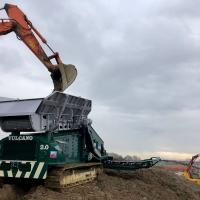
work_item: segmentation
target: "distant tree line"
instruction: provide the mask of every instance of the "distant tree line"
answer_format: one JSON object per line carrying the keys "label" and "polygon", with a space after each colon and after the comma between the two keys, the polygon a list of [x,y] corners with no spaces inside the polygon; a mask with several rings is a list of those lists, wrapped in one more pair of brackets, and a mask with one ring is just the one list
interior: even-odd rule
{"label": "distant tree line", "polygon": [[134,156],[127,155],[124,157],[121,155],[114,153],[108,153],[109,156],[112,156],[115,160],[119,160],[134,161],[139,161],[142,159],[139,157],[134,155]]}

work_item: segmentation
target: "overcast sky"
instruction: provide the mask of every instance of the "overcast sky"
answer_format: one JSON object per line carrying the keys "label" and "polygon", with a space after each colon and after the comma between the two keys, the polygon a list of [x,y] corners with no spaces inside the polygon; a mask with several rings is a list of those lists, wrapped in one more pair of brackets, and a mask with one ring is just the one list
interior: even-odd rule
{"label": "overcast sky", "polygon": [[[188,158],[200,152],[200,29],[200,0],[169,0],[165,1],[155,0],[88,0],[83,1],[77,0],[42,0],[26,1],[18,0],[17,6],[24,12],[32,23],[46,39],[49,45],[54,51],[59,52],[62,61],[66,64],[74,64],[78,71],[78,76],[72,85],[64,93],[91,99],[94,105],[89,116],[93,121],[93,127],[104,141],[106,150],[123,155],[136,155],[144,159],[153,156],[172,159],[181,159]],[[46,97],[52,92],[53,86],[49,73],[43,65],[22,42],[17,39],[14,32],[0,37],[0,96],[14,98],[29,98]],[[16,4],[16,0],[11,0],[7,2],[0,0],[0,9],[5,3]],[[6,12],[1,9],[0,14],[1,19],[7,17]],[[47,54],[51,55],[50,51],[41,43]],[[9,134],[1,132],[1,137],[5,137]]]}

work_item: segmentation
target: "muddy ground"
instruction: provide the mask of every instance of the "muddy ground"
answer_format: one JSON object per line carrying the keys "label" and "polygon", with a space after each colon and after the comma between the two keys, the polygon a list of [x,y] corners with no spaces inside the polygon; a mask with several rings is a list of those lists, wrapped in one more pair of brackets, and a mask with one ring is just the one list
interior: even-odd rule
{"label": "muddy ground", "polygon": [[13,185],[5,184],[0,190],[0,200],[49,200],[67,199],[74,200],[107,200],[129,199],[136,200],[180,200],[200,200],[200,186],[188,180],[173,173],[160,168],[155,168],[136,170],[138,171],[121,171],[105,170],[105,173],[99,175],[95,181],[74,187],[75,188],[63,189],[60,191],[54,191],[46,188],[42,185],[38,185],[30,188],[25,187],[26,183],[22,183]]}

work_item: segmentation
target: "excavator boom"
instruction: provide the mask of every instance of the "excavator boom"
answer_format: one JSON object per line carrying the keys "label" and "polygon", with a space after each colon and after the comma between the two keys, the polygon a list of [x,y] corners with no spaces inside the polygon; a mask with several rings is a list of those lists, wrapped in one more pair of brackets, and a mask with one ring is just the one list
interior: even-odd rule
{"label": "excavator boom", "polygon": [[[9,4],[5,4],[4,8],[9,18],[7,19],[0,19],[0,35],[5,35],[11,32],[15,32],[18,39],[22,40],[25,44],[35,55],[46,67],[51,74],[51,77],[53,81],[54,85],[54,91],[63,91],[72,84],[75,79],[77,75],[77,71],[74,65],[67,65],[63,64],[60,58],[58,53],[53,51],[48,45],[46,40],[32,24],[28,19],[27,17],[17,6]],[[53,53],[53,55],[49,56],[48,57],[37,39],[34,34],[33,31],[35,32],[42,41],[42,42],[48,46]],[[51,59],[55,58],[57,64],[55,65],[51,63]]]}
{"label": "excavator boom", "polygon": [[188,174],[189,178],[193,179],[192,178],[191,173],[191,168],[196,159],[200,156],[199,155],[198,153],[197,155],[193,156],[188,165],[186,170]]}

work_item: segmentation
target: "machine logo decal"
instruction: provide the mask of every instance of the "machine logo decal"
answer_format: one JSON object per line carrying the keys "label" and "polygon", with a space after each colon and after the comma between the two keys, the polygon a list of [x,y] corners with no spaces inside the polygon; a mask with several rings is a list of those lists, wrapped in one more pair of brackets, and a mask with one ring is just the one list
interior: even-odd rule
{"label": "machine logo decal", "polygon": [[9,136],[9,138],[8,136],[9,140],[31,140],[34,138],[31,136]]}
{"label": "machine logo decal", "polygon": [[57,151],[50,151],[50,158],[57,158]]}

